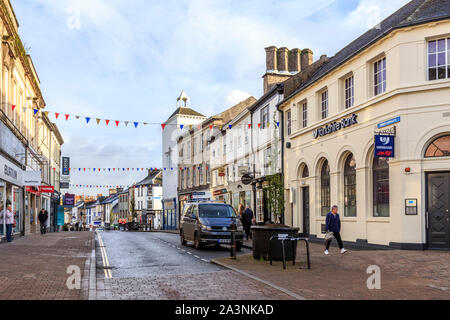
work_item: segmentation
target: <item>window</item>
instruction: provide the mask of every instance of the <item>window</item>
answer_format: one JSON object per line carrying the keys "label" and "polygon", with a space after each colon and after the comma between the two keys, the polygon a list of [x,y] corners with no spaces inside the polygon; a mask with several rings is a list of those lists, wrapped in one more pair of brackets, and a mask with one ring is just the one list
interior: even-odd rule
{"label": "window", "polygon": [[197,138],[194,138],[193,143],[193,154],[196,155],[197,143]]}
{"label": "window", "polygon": [[198,170],[194,165],[193,170],[193,186],[196,186],[196,171]]}
{"label": "window", "polygon": [[286,115],[287,123],[287,135],[291,135],[292,129],[292,123],[291,114],[291,110],[288,110]]}
{"label": "window", "polygon": [[264,150],[264,168],[269,168],[271,159],[271,147],[269,147]]}
{"label": "window", "polygon": [[307,102],[304,102],[302,105],[302,113],[301,111],[302,119],[302,128],[308,127],[307,126],[308,121],[307,118]]}
{"label": "window", "polygon": [[199,185],[203,185],[204,184],[203,175],[203,166],[199,166]]}
{"label": "window", "polygon": [[373,161],[372,172],[373,170],[373,217],[389,217],[389,171],[388,158],[381,158],[375,157]]}
{"label": "window", "polygon": [[326,90],[321,93],[321,115],[322,119],[324,119],[328,117],[328,90]]}
{"label": "window", "polygon": [[321,214],[322,216],[326,216],[330,209],[330,168],[326,159],[322,165],[321,172]]}
{"label": "window", "polygon": [[183,170],[179,170],[181,171],[180,178],[180,188],[183,189],[184,187],[184,172]]}
{"label": "window", "polygon": [[386,91],[386,58],[382,58],[374,63],[374,94],[375,96],[382,93]]}
{"label": "window", "polygon": [[204,135],[202,132],[200,140],[200,151],[203,152],[204,148]]}
{"label": "window", "polygon": [[260,116],[261,128],[264,129],[265,129],[269,121],[269,106],[265,106],[267,107],[262,108],[260,112]]}
{"label": "window", "polygon": [[206,182],[209,183],[210,183],[210,168],[209,163],[206,163]]}
{"label": "window", "polygon": [[189,168],[187,168],[186,173],[186,188],[189,188],[190,184],[190,172]]}
{"label": "window", "polygon": [[223,151],[223,156],[225,156],[227,151],[226,138],[224,138]]}
{"label": "window", "polygon": [[434,80],[441,79],[450,78],[450,38],[445,39],[434,40],[428,42],[428,80]]}
{"label": "window", "polygon": [[428,147],[425,153],[425,158],[440,157],[446,157],[450,156],[450,135],[446,135],[438,138],[433,141]]}
{"label": "window", "polygon": [[344,216],[352,217],[356,217],[356,163],[353,155],[351,153],[346,159],[344,167]]}
{"label": "window", "polygon": [[345,83],[345,107],[346,109],[354,106],[354,79],[353,75],[349,77],[344,81]]}
{"label": "window", "polygon": [[305,164],[303,169],[302,172],[302,178],[306,178],[309,177],[309,170],[307,165]]}

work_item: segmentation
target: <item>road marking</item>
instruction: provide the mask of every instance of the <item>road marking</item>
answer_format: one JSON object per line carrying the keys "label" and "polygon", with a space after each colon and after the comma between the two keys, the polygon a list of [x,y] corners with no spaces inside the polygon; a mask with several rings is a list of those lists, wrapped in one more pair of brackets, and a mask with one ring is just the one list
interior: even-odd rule
{"label": "road marking", "polygon": [[202,261],[210,263],[208,262],[211,262],[205,259],[201,259]]}
{"label": "road marking", "polygon": [[201,259],[199,256],[195,255],[193,256],[199,259]]}
{"label": "road marking", "polygon": [[112,278],[112,274],[110,269],[106,269],[106,267],[110,267],[109,260],[107,256],[106,249],[105,249],[103,241],[101,235],[96,231],[98,238],[100,246],[100,250],[102,255],[103,266],[105,267],[104,271],[105,277],[106,279],[110,279]]}

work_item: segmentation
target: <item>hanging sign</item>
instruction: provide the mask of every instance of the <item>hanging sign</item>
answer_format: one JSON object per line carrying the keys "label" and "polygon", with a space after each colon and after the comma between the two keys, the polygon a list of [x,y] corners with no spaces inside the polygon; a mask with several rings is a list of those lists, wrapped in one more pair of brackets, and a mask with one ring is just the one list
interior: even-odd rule
{"label": "hanging sign", "polygon": [[70,175],[69,169],[70,167],[70,158],[68,157],[62,157],[62,175]]}
{"label": "hanging sign", "polygon": [[34,171],[28,170],[22,172],[23,185],[26,186],[30,186],[39,187],[41,184],[41,172],[39,171]]}
{"label": "hanging sign", "polygon": [[392,158],[395,156],[394,149],[394,141],[395,137],[390,135],[375,135],[375,157],[387,157]]}

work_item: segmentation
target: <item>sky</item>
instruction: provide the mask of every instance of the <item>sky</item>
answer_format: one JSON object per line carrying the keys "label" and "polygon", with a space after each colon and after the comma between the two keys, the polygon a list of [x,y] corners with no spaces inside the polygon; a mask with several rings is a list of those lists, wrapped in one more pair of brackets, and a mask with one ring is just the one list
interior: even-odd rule
{"label": "sky", "polygon": [[[105,119],[164,123],[176,108],[176,99],[182,90],[186,90],[192,108],[208,117],[220,112],[252,95],[258,99],[262,94],[263,87],[262,76],[265,71],[265,47],[310,48],[314,53],[314,61],[324,54],[331,56],[350,42],[404,5],[408,0],[250,0],[210,0],[11,0],[20,25],[19,33],[32,58],[39,77],[47,111],[51,111]],[[92,120],[87,126],[85,121],[61,117],[57,119],[50,113],[50,119],[56,123],[64,139],[62,154],[71,158],[71,167],[102,168],[138,168],[161,167],[161,127],[157,125],[137,126],[98,125]],[[121,173],[71,173],[71,184],[128,185],[145,178],[144,172]],[[75,189],[69,191],[79,194],[107,193],[106,189]]]}

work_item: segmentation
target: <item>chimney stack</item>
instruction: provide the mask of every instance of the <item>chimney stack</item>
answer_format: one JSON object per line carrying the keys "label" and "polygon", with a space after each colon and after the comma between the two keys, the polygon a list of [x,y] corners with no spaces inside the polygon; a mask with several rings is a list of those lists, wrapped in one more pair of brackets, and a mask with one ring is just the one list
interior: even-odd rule
{"label": "chimney stack", "polygon": [[309,49],[303,49],[301,52],[301,70],[303,70],[313,63],[313,52]]}
{"label": "chimney stack", "polygon": [[289,61],[288,68],[290,73],[296,73],[300,72],[301,67],[300,60],[301,54],[301,50],[297,48],[293,49],[289,52]]}
{"label": "chimney stack", "polygon": [[286,73],[288,70],[288,52],[289,52],[288,48],[284,47],[280,48],[279,47],[277,54],[277,61],[278,71],[282,73]]}
{"label": "chimney stack", "polygon": [[266,54],[266,72],[276,72],[277,70],[277,47],[275,46],[272,46],[265,48]]}

